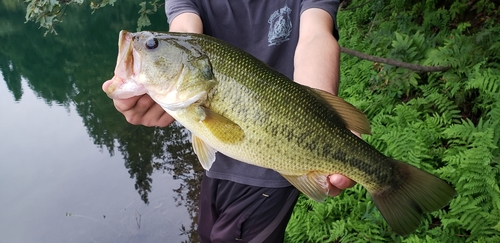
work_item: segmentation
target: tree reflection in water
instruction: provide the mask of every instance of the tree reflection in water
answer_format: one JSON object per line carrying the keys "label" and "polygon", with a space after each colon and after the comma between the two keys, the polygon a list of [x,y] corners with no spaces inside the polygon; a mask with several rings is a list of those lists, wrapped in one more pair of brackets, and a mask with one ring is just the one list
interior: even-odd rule
{"label": "tree reflection in water", "polygon": [[[151,128],[130,125],[116,110],[111,101],[101,90],[101,83],[112,77],[117,53],[118,32],[122,29],[134,30],[136,26],[137,6],[133,3],[124,2],[105,11],[96,11],[92,16],[87,8],[72,8],[64,18],[65,23],[58,26],[58,36],[49,35],[45,38],[42,32],[35,23],[24,24],[25,6],[22,2],[6,0],[0,3],[0,25],[4,26],[0,32],[0,70],[15,101],[22,100],[23,91],[21,84],[21,76],[28,82],[28,87],[34,91],[37,96],[49,105],[57,104],[65,107],[74,106],[94,143],[102,150],[106,150],[113,156],[116,149],[121,153],[131,178],[135,178],[135,188],[144,202],[148,204],[148,195],[151,191],[152,173],[159,172],[167,172],[182,183],[176,191],[178,196],[173,200],[187,209],[192,221],[190,226],[180,226],[182,233],[189,237],[189,242],[197,242],[196,225],[197,205],[202,169],[192,150],[187,131],[175,123],[167,128]],[[150,18],[153,24],[150,28],[159,31],[166,31],[167,26],[164,14],[160,12]]]}
{"label": "tree reflection in water", "polygon": [[192,149],[191,143],[187,139],[188,134],[187,130],[183,129],[179,124],[175,123],[171,125],[173,132],[170,133],[171,139],[166,147],[167,154],[171,156],[170,158],[165,158],[162,163],[154,163],[154,165],[168,171],[173,175],[174,179],[178,179],[184,181],[176,191],[178,195],[176,202],[180,205],[184,206],[188,210],[191,220],[192,218],[191,225],[186,230],[185,226],[182,226],[183,233],[189,237],[189,242],[198,242],[198,237],[196,232],[197,226],[197,217],[199,193],[203,171],[203,169]]}
{"label": "tree reflection in water", "polygon": [[178,195],[173,199],[181,206],[187,209],[191,219],[191,225],[187,226],[181,225],[182,234],[189,236],[189,242],[198,242],[197,232],[196,234],[199,188],[201,182],[203,170],[195,154],[193,153],[188,131],[184,129],[177,123],[175,123],[165,128],[148,128],[139,126],[135,126],[120,144],[118,149],[124,155],[125,165],[129,170],[130,176],[136,179],[135,187],[144,202],[148,204],[148,194],[151,190],[151,174],[156,171],[167,172],[172,175],[174,179],[182,181],[179,188],[174,190]]}

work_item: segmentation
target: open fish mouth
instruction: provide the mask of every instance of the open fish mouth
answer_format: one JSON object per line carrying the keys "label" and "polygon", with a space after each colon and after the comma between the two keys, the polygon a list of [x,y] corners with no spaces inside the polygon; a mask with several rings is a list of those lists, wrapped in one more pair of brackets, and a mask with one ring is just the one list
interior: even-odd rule
{"label": "open fish mouth", "polygon": [[132,43],[134,37],[132,33],[123,30],[120,31],[118,44],[119,48],[118,56],[113,78],[111,79],[112,83],[107,87],[106,94],[113,99],[124,99],[143,94],[147,92],[143,85],[137,83],[136,78],[140,72],[141,64],[139,56],[133,49]]}

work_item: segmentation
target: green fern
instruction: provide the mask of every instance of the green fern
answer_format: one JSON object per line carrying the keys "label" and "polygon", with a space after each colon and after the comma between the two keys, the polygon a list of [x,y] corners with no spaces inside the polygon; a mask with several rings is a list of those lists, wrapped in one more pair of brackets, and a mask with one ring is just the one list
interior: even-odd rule
{"label": "green fern", "polygon": [[[358,185],[323,203],[316,203],[301,196],[288,226],[286,242],[496,242],[500,242],[500,96],[500,25],[484,20],[484,28],[471,29],[477,23],[464,17],[471,14],[493,12],[491,1],[442,1],[430,0],[424,1],[378,0],[354,10],[339,13],[338,20],[342,37],[340,44],[372,55],[402,60],[423,65],[452,66],[446,72],[424,73],[410,72],[404,69],[361,60],[347,55],[342,55],[340,95],[366,113],[371,122],[372,136],[362,136],[366,141],[384,154],[417,166],[444,179],[454,186],[458,194],[447,207],[424,216],[423,224],[411,235],[405,238],[395,235],[385,222],[364,189]],[[464,9],[464,3],[471,4],[471,8]],[[355,0],[353,6],[361,3]]]}

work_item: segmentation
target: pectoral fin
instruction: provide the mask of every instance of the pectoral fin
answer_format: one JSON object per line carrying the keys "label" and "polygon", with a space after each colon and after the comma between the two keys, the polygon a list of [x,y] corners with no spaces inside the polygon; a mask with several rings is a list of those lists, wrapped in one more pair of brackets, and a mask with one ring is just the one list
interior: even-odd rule
{"label": "pectoral fin", "polygon": [[347,129],[364,134],[371,134],[370,123],[365,114],[351,104],[339,97],[331,94],[325,91],[317,89],[309,88],[312,91],[321,97],[330,105],[332,109],[340,115],[343,120],[345,124]]}
{"label": "pectoral fin", "polygon": [[[191,118],[199,121],[206,127],[209,133],[225,144],[233,144],[241,141],[244,137],[244,132],[237,124],[215,112],[204,107],[198,106],[191,106],[189,112],[192,116]],[[214,162],[216,157],[217,150],[195,135],[194,133],[192,136],[192,142],[193,148],[202,166],[205,170],[209,170]]]}
{"label": "pectoral fin", "polygon": [[307,174],[303,175],[288,175],[281,173],[281,175],[291,183],[295,187],[300,191],[309,197],[319,202],[324,201],[328,194],[329,189],[328,188],[328,183],[327,179],[329,174],[320,172],[316,172],[312,171]]}
{"label": "pectoral fin", "polygon": [[240,126],[227,118],[209,109],[202,107],[200,107],[205,115],[201,121],[206,127],[216,138],[225,143],[230,144],[234,144],[239,142],[243,140],[244,136],[244,132]]}
{"label": "pectoral fin", "polygon": [[211,167],[215,160],[217,150],[216,150],[207,144],[195,135],[192,135],[192,141],[193,149],[199,160],[203,168],[208,171]]}

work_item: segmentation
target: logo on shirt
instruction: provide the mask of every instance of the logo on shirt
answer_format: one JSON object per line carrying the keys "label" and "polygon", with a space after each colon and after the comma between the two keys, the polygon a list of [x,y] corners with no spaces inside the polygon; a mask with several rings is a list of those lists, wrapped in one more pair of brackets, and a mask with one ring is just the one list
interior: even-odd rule
{"label": "logo on shirt", "polygon": [[284,42],[289,40],[290,35],[292,30],[292,23],[290,18],[290,14],[292,10],[286,5],[280,9],[275,11],[270,17],[268,21],[270,25],[268,37],[269,46],[275,45],[279,45]]}

